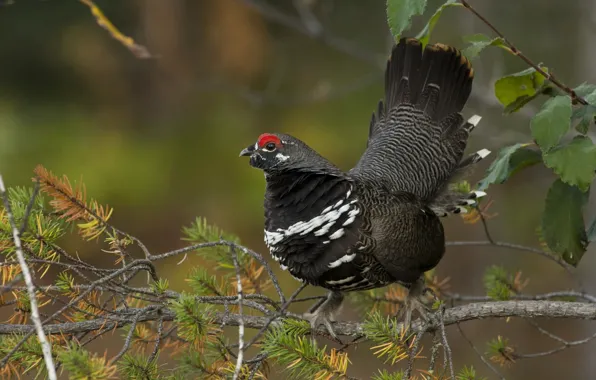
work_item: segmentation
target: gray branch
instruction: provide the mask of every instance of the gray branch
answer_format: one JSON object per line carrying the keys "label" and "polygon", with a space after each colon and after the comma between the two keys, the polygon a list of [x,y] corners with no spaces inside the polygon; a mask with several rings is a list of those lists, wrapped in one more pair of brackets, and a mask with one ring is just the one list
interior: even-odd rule
{"label": "gray branch", "polygon": [[[496,302],[473,303],[454,307],[446,310],[444,316],[444,322],[446,326],[473,320],[510,317],[535,318],[573,319],[596,320],[596,304],[590,303],[555,301],[500,301]],[[162,319],[166,321],[172,321],[176,315],[170,310],[162,310],[161,314],[152,308],[146,309],[137,309],[138,313],[134,313],[129,317],[116,317],[117,321],[100,318],[82,322],[50,324],[44,325],[44,331],[48,334],[69,334],[102,330],[120,327],[136,322],[156,321]],[[270,318],[266,317],[234,314],[217,313],[214,319],[214,324],[221,324],[225,321],[226,326],[239,326],[242,320],[246,328],[261,329],[268,323]],[[336,322],[334,328],[336,333],[345,336],[358,336],[363,335],[362,323],[352,322]],[[29,333],[34,329],[34,325],[0,324],[0,334],[22,334]],[[413,328],[420,331],[424,324],[419,320],[413,323]],[[434,331],[431,327],[428,331]]]}

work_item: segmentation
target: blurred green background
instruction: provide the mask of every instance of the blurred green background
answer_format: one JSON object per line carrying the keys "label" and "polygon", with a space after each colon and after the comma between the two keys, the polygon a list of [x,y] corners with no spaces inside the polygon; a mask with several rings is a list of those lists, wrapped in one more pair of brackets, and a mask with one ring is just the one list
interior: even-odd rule
{"label": "blurred green background", "polygon": [[[67,174],[71,180],[84,179],[89,195],[114,207],[113,224],[142,239],[154,254],[183,246],[180,229],[200,215],[222,228],[240,236],[244,244],[266,255],[262,237],[264,177],[237,154],[264,132],[284,132],[298,137],[345,170],[355,164],[365,146],[370,116],[383,93],[382,68],[391,41],[386,23],[384,0],[306,0],[324,28],[321,34],[307,32],[291,0],[144,0],[96,1],[98,5],[120,30],[148,48],[156,58],[140,60],[96,24],[87,7],[76,1],[15,0],[13,5],[0,6],[0,171],[9,185],[29,185],[35,164],[42,164],[57,174]],[[527,0],[490,2],[473,1],[474,6],[498,27],[529,57],[554,69],[560,79],[570,86],[596,81],[593,43],[596,32],[596,1]],[[539,103],[511,116],[503,116],[491,86],[502,75],[526,68],[522,61],[499,50],[488,50],[474,64],[477,78],[465,115],[480,114],[484,118],[470,139],[469,151],[487,148],[494,152],[508,144],[531,141],[528,124]],[[486,266],[497,263],[532,279],[527,292],[543,292],[569,288],[575,284],[559,267],[537,255],[488,247],[451,247],[437,271],[440,277],[450,276],[453,292],[483,295],[482,276]],[[495,239],[537,247],[535,231],[540,221],[544,196],[554,177],[549,169],[534,167],[515,176],[508,183],[490,188],[491,213],[498,214],[488,222]],[[592,378],[596,372],[596,344],[590,343],[550,357],[524,360],[503,371],[510,378]],[[485,340],[507,335],[520,352],[544,351],[557,346],[523,321],[475,321],[462,327],[483,353]],[[435,29],[432,40],[463,47],[461,35],[490,32],[464,9],[447,9]],[[480,373],[492,377],[454,326],[448,330],[457,367],[473,363]],[[485,238],[481,224],[464,224],[459,217],[445,221],[448,240],[481,240]],[[575,321],[540,321],[541,325],[570,339],[590,334],[592,324]],[[100,244],[83,244],[74,239],[64,244],[88,260],[109,265],[115,258],[100,251]],[[192,257],[182,268],[173,261],[162,264],[160,275],[180,289],[190,264],[201,264]],[[377,362],[362,360],[371,356],[366,348],[352,352],[352,375],[365,378],[378,368]],[[596,251],[589,249],[578,269],[587,291],[596,291],[593,277]],[[426,17],[415,20],[412,30],[418,32],[440,2],[430,0]],[[340,320],[362,318],[353,306],[346,305]],[[289,293],[298,285],[291,277],[280,273],[284,289]],[[472,183],[481,178],[492,156],[471,177]],[[588,211],[589,221],[594,215],[594,201]]]}

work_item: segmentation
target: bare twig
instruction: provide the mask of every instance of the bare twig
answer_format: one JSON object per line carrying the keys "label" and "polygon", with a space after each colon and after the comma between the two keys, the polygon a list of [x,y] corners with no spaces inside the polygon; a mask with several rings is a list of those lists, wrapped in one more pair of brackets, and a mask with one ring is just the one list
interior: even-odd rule
{"label": "bare twig", "polygon": [[492,365],[489,360],[484,357],[484,356],[467,336],[462,329],[459,323],[457,323],[457,327],[462,337],[467,341],[470,346],[475,352],[486,366],[493,372],[502,380],[505,380],[505,377],[501,374],[499,370]]}
{"label": "bare twig", "polygon": [[453,363],[452,353],[447,339],[445,326],[444,315],[444,307],[445,306],[441,305],[441,309],[438,313],[440,322],[439,325],[442,343],[443,345],[445,361],[447,362],[450,373],[452,379],[455,380],[455,376],[454,372]]}
{"label": "bare twig", "polygon": [[303,24],[303,20],[298,17],[288,15],[278,10],[265,2],[261,0],[244,0],[244,3],[260,13],[268,20],[272,21],[292,29],[300,33],[319,40],[336,50],[363,61],[374,65],[381,69],[385,67],[385,58],[380,54],[375,54],[351,43],[351,42],[327,33],[324,29],[317,31],[315,35],[308,27]]}
{"label": "bare twig", "polygon": [[406,368],[404,377],[407,379],[410,379],[412,374],[414,362],[416,357],[418,353],[420,343],[427,329],[423,328],[423,329],[417,332],[414,337],[414,340],[409,351],[408,358],[408,363]]}
{"label": "bare twig", "polygon": [[87,6],[96,20],[97,24],[109,32],[109,34],[132,52],[136,57],[141,59],[154,58],[146,47],[135,42],[132,38],[121,33],[110,21],[96,5],[92,0],[80,0],[80,2]]}
{"label": "bare twig", "polygon": [[[11,210],[11,206],[1,174],[0,177],[0,195],[3,200],[5,209],[12,231],[16,253],[19,263],[27,288],[31,309],[31,318],[34,324],[40,344],[42,348],[43,355],[49,380],[57,380],[57,375],[51,351],[51,346],[44,332],[43,325],[40,317],[35,286],[33,280],[31,273],[25,258],[21,243],[20,233]],[[26,220],[27,216],[23,219]]]}
{"label": "bare twig", "polygon": [[482,240],[480,241],[452,241],[446,242],[446,246],[493,246],[502,248],[506,248],[535,253],[540,255],[556,263],[567,271],[572,275],[575,269],[569,264],[560,258],[552,255],[547,252],[540,249],[526,246],[499,241]]}
{"label": "bare twig", "polygon": [[142,313],[138,312],[132,320],[132,324],[131,325],[125,341],[124,345],[118,354],[110,360],[111,364],[116,362],[127,352],[131,345],[133,336]]}
{"label": "bare twig", "polygon": [[429,372],[433,372],[435,368],[435,364],[437,359],[441,342],[439,335],[435,332],[433,335],[432,345],[431,352],[431,357],[429,363]]}

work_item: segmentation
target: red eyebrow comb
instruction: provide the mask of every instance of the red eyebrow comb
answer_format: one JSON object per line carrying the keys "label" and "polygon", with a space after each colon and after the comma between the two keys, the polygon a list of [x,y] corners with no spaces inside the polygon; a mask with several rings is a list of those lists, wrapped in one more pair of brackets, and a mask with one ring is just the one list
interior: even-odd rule
{"label": "red eyebrow comb", "polygon": [[272,142],[276,144],[276,145],[280,145],[281,143],[280,139],[276,136],[272,134],[267,133],[260,135],[257,141],[257,146],[262,147],[268,143]]}

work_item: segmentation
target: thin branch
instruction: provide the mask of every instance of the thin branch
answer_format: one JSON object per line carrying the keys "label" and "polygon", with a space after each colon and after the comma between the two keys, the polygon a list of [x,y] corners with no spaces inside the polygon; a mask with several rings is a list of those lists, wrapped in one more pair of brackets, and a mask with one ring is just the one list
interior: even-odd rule
{"label": "thin branch", "polygon": [[321,41],[336,50],[365,62],[372,64],[381,69],[385,67],[385,59],[382,55],[373,53],[353,44],[349,41],[332,35],[328,33],[323,29],[314,34],[308,27],[303,24],[303,20],[298,17],[288,15],[267,4],[265,1],[257,0],[244,0],[244,3],[260,13],[267,19],[292,29],[300,33]]}
{"label": "thin branch", "polygon": [[[31,310],[31,318],[34,324],[40,344],[42,348],[43,355],[49,379],[53,380],[57,379],[56,369],[51,352],[51,346],[45,334],[42,322],[40,316],[37,301],[36,290],[30,270],[26,262],[20,239],[20,233],[12,213],[10,202],[5,187],[2,176],[0,174],[0,195],[3,200],[5,209],[12,231],[16,253],[27,288]],[[26,220],[28,216],[26,215],[24,219]]]}
{"label": "thin branch", "polygon": [[161,343],[163,331],[164,324],[164,320],[163,317],[160,317],[156,334],[157,338],[155,339],[155,343],[154,348],[151,354],[150,354],[148,362],[150,363],[154,361],[157,356],[159,351],[159,347]]}
{"label": "thin branch", "polygon": [[549,253],[540,249],[526,246],[499,241],[492,242],[488,240],[482,240],[480,241],[452,241],[446,242],[446,246],[493,246],[502,248],[506,248],[535,253],[540,255],[556,263],[562,267],[566,270],[572,275],[575,268],[560,258],[552,255]]}
{"label": "thin branch", "polygon": [[575,91],[558,80],[551,71],[547,72],[538,65],[536,64],[525,55],[517,48],[491,23],[487,19],[481,15],[465,0],[460,0],[460,3],[471,12],[494,32],[497,36],[501,38],[514,55],[519,57],[527,64],[560,89],[569,95],[574,103],[578,102],[583,105],[588,105],[589,103],[585,99],[578,95]]}
{"label": "thin branch", "polygon": [[236,366],[234,371],[233,380],[237,380],[240,374],[243,362],[244,354],[244,330],[243,307],[243,300],[242,281],[236,251],[234,247],[230,247],[232,258],[236,272],[237,287],[238,307],[239,318],[238,337],[239,342],[238,347],[238,354],[237,359]]}
{"label": "thin branch", "polygon": [[435,364],[438,356],[439,350],[441,344],[441,340],[437,332],[433,333],[433,338],[432,342],[431,355],[429,363],[429,367],[428,371],[433,372],[435,368]]}
{"label": "thin branch", "polygon": [[260,264],[264,266],[270,277],[274,287],[283,304],[285,301],[285,297],[282,290],[272,269],[269,264],[261,255],[254,251],[236,243],[224,240],[195,244],[190,246],[156,255],[149,255],[149,260],[154,261],[160,260],[174,256],[187,253],[196,250],[210,247],[225,246],[240,250],[244,253],[251,256],[257,260]]}
{"label": "thin branch", "polygon": [[[139,259],[134,261],[123,268],[116,270],[112,273],[93,282],[89,288],[70,301],[70,303],[62,307],[51,316],[45,319],[42,323],[46,323],[70,308],[70,305],[75,304],[84,298],[89,293],[94,290],[95,286],[103,284],[109,281],[130,269],[140,265],[152,264],[146,260]],[[0,362],[0,367],[4,367],[13,355],[33,334],[35,330],[30,329],[21,339],[5,356]]]}
{"label": "thin branch", "polygon": [[[537,328],[539,332],[563,344],[551,350],[536,353],[524,354],[514,353],[516,359],[532,358],[536,358],[540,357],[549,356],[562,351],[570,347],[581,345],[585,344],[596,338],[596,333],[585,338],[580,340],[572,341],[567,341],[549,332],[534,324],[533,325]],[[532,322],[529,319],[528,322]]]}
{"label": "thin branch", "polygon": [[505,380],[505,377],[501,374],[499,370],[492,365],[489,360],[484,357],[484,356],[477,348],[474,344],[467,336],[462,329],[459,323],[458,322],[457,327],[462,337],[467,341],[470,346],[475,352],[486,366],[498,376],[501,380]]}
{"label": "thin branch", "polygon": [[455,380],[455,377],[453,365],[453,359],[451,349],[448,342],[446,334],[445,324],[444,317],[444,305],[441,305],[441,310],[439,310],[439,317],[440,321],[439,325],[441,337],[442,342],[444,350],[444,356],[445,360],[448,364],[449,371],[452,379]]}
{"label": "thin branch", "polygon": [[426,331],[426,329],[417,332],[414,337],[414,340],[409,350],[408,359],[408,363],[405,372],[405,378],[410,380],[413,369],[414,362],[418,352],[420,343]]}
{"label": "thin branch", "polygon": [[112,363],[116,363],[122,357],[123,357],[130,347],[132,343],[132,339],[138,323],[142,313],[138,312],[132,321],[132,324],[125,340],[124,346],[122,348],[118,354],[109,361]]}

